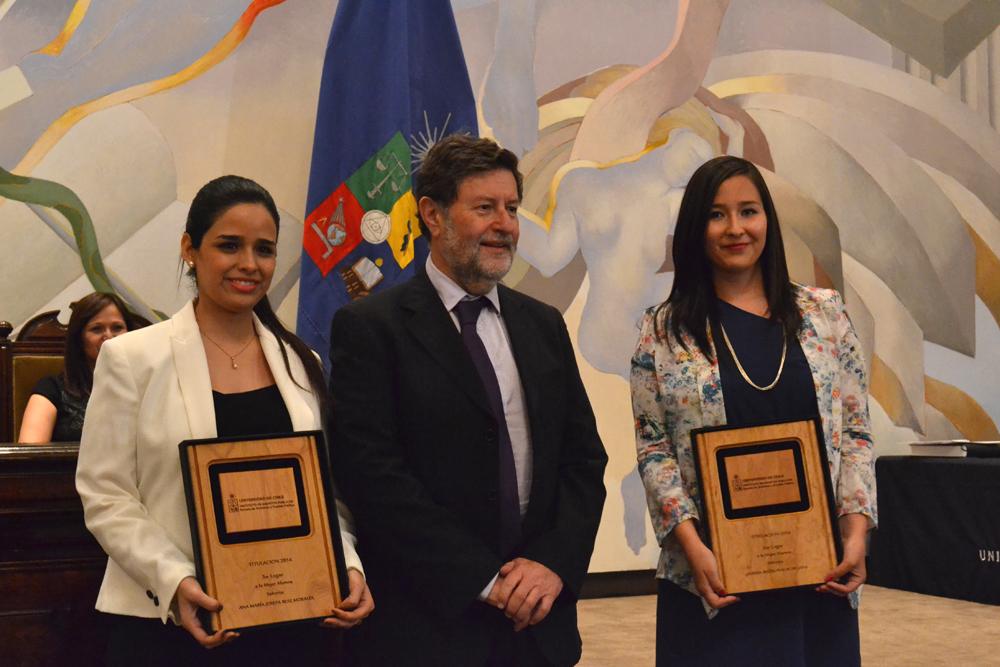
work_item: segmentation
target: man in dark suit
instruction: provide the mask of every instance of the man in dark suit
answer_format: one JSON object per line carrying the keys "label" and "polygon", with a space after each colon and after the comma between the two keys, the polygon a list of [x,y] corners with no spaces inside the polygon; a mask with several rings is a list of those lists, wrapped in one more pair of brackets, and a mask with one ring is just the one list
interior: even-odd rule
{"label": "man in dark suit", "polygon": [[510,268],[518,237],[517,210],[523,189],[515,155],[489,140],[457,135],[440,140],[428,153],[417,176],[415,191],[423,233],[429,236],[431,251],[424,270],[410,281],[341,308],[333,319],[331,337],[332,446],[336,479],[356,518],[360,552],[377,609],[349,638],[357,663],[379,665],[570,665],[580,660],[581,644],[576,622],[576,599],[588,567],[605,496],[603,473],[607,460],[560,312],[498,283]]}

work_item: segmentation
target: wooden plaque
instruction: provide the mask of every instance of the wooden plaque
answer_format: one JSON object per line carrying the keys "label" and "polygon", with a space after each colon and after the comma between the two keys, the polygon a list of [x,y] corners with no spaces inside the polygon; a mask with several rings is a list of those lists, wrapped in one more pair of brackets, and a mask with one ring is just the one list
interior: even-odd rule
{"label": "wooden plaque", "polygon": [[348,591],[338,519],[321,431],[239,440],[229,439],[189,440],[179,445],[198,578],[207,594],[221,601],[223,611],[206,615],[213,632],[220,629],[235,630],[326,617]]}
{"label": "wooden plaque", "polygon": [[725,590],[732,594],[820,584],[839,561],[841,550],[836,524],[829,469],[819,419],[748,427],[721,427],[697,429],[691,435],[704,507],[709,545],[716,557]]}

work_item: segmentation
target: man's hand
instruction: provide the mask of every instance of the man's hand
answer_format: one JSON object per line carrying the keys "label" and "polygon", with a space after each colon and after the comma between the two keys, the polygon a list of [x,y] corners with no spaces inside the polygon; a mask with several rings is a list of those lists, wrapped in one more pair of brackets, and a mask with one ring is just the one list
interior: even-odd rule
{"label": "man's hand", "polygon": [[198,610],[202,608],[214,612],[220,611],[222,606],[218,601],[205,593],[196,579],[192,577],[186,577],[181,581],[175,594],[175,601],[178,619],[182,627],[190,633],[199,644],[206,648],[213,648],[223,644],[239,636],[236,632],[221,629],[214,634],[210,635],[205,631],[197,615]]}
{"label": "man's hand", "polygon": [[348,572],[350,595],[342,600],[338,608],[331,610],[333,615],[323,620],[322,624],[327,627],[346,629],[357,625],[374,610],[374,602],[363,574],[352,567]]}
{"label": "man's hand", "polygon": [[523,558],[517,558],[501,566],[498,578],[485,602],[504,611],[505,615],[513,621],[515,632],[519,632],[529,625],[540,623],[547,616],[563,587],[562,579],[550,569],[538,562]]}

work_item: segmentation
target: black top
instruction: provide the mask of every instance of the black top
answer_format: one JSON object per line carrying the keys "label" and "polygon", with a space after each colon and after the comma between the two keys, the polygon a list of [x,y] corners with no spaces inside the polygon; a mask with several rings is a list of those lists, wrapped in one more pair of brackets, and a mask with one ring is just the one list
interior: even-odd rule
{"label": "black top", "polygon": [[293,431],[291,419],[276,384],[246,392],[224,394],[216,391],[212,391],[216,417],[217,437],[232,437],[289,433]]}
{"label": "black top", "polygon": [[[797,338],[788,342],[785,365],[777,385],[769,391],[760,391],[746,382],[739,372],[719,330],[713,337],[718,358],[727,422],[729,426],[744,426],[762,423],[805,419],[818,416],[817,400],[811,370]],[[719,317],[740,362],[752,381],[759,386],[766,386],[774,380],[780,362],[784,332],[779,322],[744,311],[721,300],[717,300]]]}
{"label": "black top", "polygon": [[32,390],[32,394],[37,394],[46,398],[55,406],[57,411],[55,424],[51,438],[52,442],[78,442],[81,436],[87,403],[89,397],[79,398],[69,393],[66,389],[62,373],[41,379]]}

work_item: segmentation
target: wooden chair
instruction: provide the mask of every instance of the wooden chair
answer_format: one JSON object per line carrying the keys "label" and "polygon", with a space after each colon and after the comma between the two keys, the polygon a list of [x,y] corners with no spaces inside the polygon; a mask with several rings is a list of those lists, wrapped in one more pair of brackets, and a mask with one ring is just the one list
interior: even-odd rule
{"label": "wooden chair", "polygon": [[27,322],[13,341],[10,337],[13,326],[7,321],[0,322],[0,442],[15,442],[20,429],[21,418],[31,392],[37,382],[45,376],[62,372],[66,329],[57,319],[59,311],[49,311],[36,316]]}

